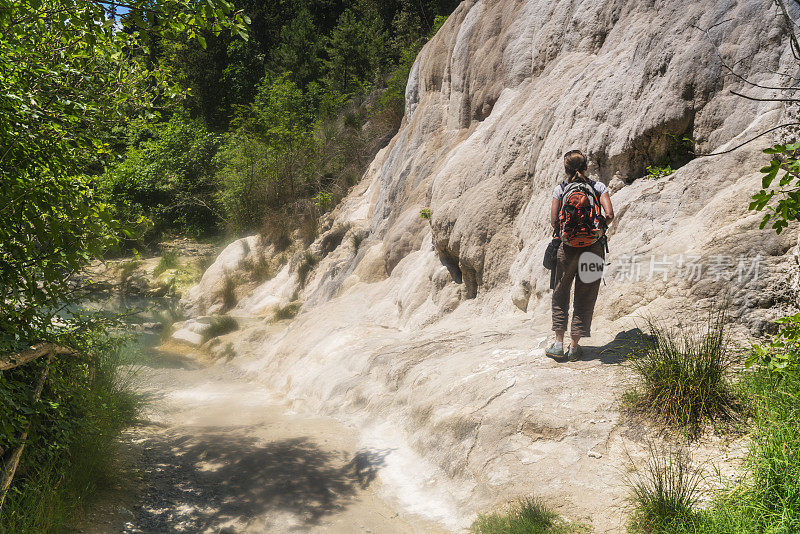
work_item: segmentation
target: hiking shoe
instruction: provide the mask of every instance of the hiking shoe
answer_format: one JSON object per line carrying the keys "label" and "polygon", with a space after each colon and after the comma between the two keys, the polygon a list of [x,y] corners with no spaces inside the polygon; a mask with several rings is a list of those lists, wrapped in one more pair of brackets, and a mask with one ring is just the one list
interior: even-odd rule
{"label": "hiking shoe", "polygon": [[564,357],[563,345],[557,349],[555,343],[549,347],[545,349],[545,354],[550,357],[559,358]]}
{"label": "hiking shoe", "polygon": [[569,348],[567,354],[566,353],[567,360],[571,362],[579,360],[583,355],[583,351],[580,345]]}

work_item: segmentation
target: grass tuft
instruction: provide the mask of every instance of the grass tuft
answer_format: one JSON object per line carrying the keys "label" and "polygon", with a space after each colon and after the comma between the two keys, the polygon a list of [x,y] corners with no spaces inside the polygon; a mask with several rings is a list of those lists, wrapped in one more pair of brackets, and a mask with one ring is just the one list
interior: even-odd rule
{"label": "grass tuft", "polygon": [[238,300],[236,294],[236,282],[232,276],[226,273],[223,283],[222,293],[223,309],[226,311],[232,309],[237,304]]}
{"label": "grass tuft", "polygon": [[129,277],[134,273],[141,263],[141,261],[137,260],[128,260],[119,264],[118,271],[119,282],[122,286],[127,282]]}
{"label": "grass tuft", "polygon": [[153,272],[153,277],[157,277],[164,272],[170,269],[174,269],[179,267],[178,255],[176,251],[172,250],[169,250],[164,252],[159,261]]}
{"label": "grass tuft", "polygon": [[208,330],[206,336],[210,339],[232,332],[238,329],[238,324],[235,318],[228,315],[215,316]]}
{"label": "grass tuft", "polygon": [[310,252],[306,250],[298,267],[298,277],[300,286],[303,287],[306,285],[308,274],[311,272],[318,262],[318,259]]}
{"label": "grass tuft", "polygon": [[724,309],[710,312],[704,331],[698,334],[682,329],[663,328],[652,321],[648,325],[653,342],[630,359],[630,367],[638,380],[636,387],[623,393],[623,402],[628,411],[643,414],[657,422],[673,428],[684,430],[692,437],[696,437],[706,423],[721,420],[730,420],[737,410],[734,393],[728,379],[728,373],[731,363],[725,335],[725,314]]}
{"label": "grass tuft", "polygon": [[359,249],[361,244],[366,237],[366,233],[359,232],[351,235],[351,243],[353,247],[355,253],[357,253]]}
{"label": "grass tuft", "polygon": [[581,532],[586,532],[586,528],[561,520],[556,513],[546,507],[542,502],[535,498],[527,498],[519,501],[515,504],[505,513],[497,513],[486,515],[480,515],[472,525],[470,531],[475,534],[563,534]]}
{"label": "grass tuft", "polygon": [[302,303],[298,302],[291,302],[285,306],[277,308],[274,313],[273,318],[274,321],[278,321],[282,320],[291,319],[295,317],[299,311],[301,307]]}
{"label": "grass tuft", "polygon": [[689,455],[680,448],[661,450],[651,442],[648,448],[648,458],[645,466],[635,471],[627,481],[631,491],[631,500],[635,508],[630,527],[631,531],[646,533],[662,533],[673,532],[677,525],[684,525],[692,521],[695,515],[694,508],[697,503],[698,489],[701,478],[699,470],[693,467]]}

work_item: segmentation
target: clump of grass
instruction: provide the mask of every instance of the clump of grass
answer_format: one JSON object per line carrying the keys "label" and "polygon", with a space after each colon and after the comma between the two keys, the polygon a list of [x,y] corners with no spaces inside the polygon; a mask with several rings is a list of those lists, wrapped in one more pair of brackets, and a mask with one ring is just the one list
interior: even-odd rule
{"label": "clump of grass", "polygon": [[631,519],[630,531],[646,533],[670,533],[680,526],[690,524],[695,518],[695,507],[697,503],[699,484],[701,480],[700,471],[692,466],[691,459],[687,453],[680,448],[662,450],[651,442],[648,447],[648,456],[646,466],[633,472],[627,481],[631,491],[630,498],[635,509]]}
{"label": "clump of grass", "polygon": [[674,171],[670,165],[658,166],[660,165],[651,165],[646,168],[648,173],[648,177],[657,179],[663,177],[671,175]]}
{"label": "clump of grass", "polygon": [[241,263],[241,268],[249,274],[252,281],[257,282],[262,282],[270,278],[272,271],[270,262],[266,255],[261,253],[254,258],[248,258]]}
{"label": "clump of grass", "polygon": [[285,306],[279,307],[275,310],[273,317],[273,321],[278,321],[282,320],[291,319],[295,317],[299,311],[302,303],[298,302],[291,302]]}
{"label": "clump of grass", "polygon": [[310,252],[306,250],[298,267],[298,278],[300,286],[304,287],[307,281],[307,277],[311,270],[315,267],[319,260]]}
{"label": "clump of grass", "polygon": [[651,320],[649,326],[652,342],[630,358],[630,366],[638,382],[635,388],[626,392],[622,398],[629,411],[641,413],[666,426],[685,430],[692,436],[697,436],[706,422],[730,418],[735,414],[736,402],[728,377],[731,360],[725,334],[725,309],[710,312],[704,331],[698,334],[682,328],[674,329],[661,327]]}
{"label": "clump of grass", "polygon": [[557,514],[549,509],[540,501],[534,498],[527,498],[519,501],[515,504],[505,513],[496,513],[488,515],[480,515],[472,525],[470,531],[475,534],[562,534],[587,531],[581,526],[565,522],[559,518]]}
{"label": "clump of grass", "polygon": [[315,204],[311,203],[310,205],[306,205],[299,215],[299,222],[297,230],[297,233],[304,243],[308,244],[312,243],[319,234],[318,215]]}
{"label": "clump of grass", "polygon": [[[739,384],[743,398],[749,399],[752,416],[750,421],[752,438],[743,476],[737,484],[717,495],[709,507],[671,521],[662,520],[660,532],[672,534],[695,534],[699,533],[730,534],[750,533],[791,534],[800,532],[800,434],[797,430],[800,426],[800,377],[788,376],[779,380],[764,368],[756,372],[745,374]],[[638,526],[632,520],[632,530]]]}
{"label": "clump of grass", "polygon": [[292,243],[290,222],[292,218],[289,214],[275,210],[267,210],[262,218],[261,234],[266,240],[272,243],[278,251],[285,251]]}
{"label": "clump of grass", "polygon": [[351,243],[356,254],[361,244],[366,237],[365,233],[358,232],[351,235]]}
{"label": "clump of grass", "polygon": [[214,262],[216,258],[210,254],[199,257],[196,261],[195,264],[201,276]]}
{"label": "clump of grass", "polygon": [[223,310],[231,310],[237,303],[236,290],[236,282],[230,274],[226,274],[223,283],[221,295],[223,302]]}
{"label": "clump of grass", "polygon": [[124,262],[120,264],[118,274],[120,283],[124,284],[130,276],[131,276],[141,263],[141,261],[137,260],[130,260]]}
{"label": "clump of grass", "polygon": [[263,282],[271,277],[272,272],[269,259],[264,254],[260,254],[253,263],[251,274],[254,280],[258,282]]}
{"label": "clump of grass", "polygon": [[238,329],[238,323],[234,318],[228,315],[222,315],[214,317],[206,334],[209,339],[217,337],[234,331]]}
{"label": "clump of grass", "polygon": [[153,272],[153,276],[157,277],[164,272],[170,269],[174,269],[179,266],[178,255],[176,251],[172,250],[169,250],[164,252],[159,261]]}

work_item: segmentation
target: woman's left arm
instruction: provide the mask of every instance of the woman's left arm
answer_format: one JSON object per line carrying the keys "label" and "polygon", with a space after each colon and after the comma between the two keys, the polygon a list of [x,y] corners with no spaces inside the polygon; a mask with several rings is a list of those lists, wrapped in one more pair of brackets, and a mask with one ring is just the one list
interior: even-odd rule
{"label": "woman's left arm", "polygon": [[558,221],[558,215],[560,207],[560,199],[554,197],[552,198],[550,215],[550,221],[552,228],[556,228]]}
{"label": "woman's left arm", "polygon": [[609,225],[614,219],[614,212],[609,193],[605,191],[600,198],[600,202],[604,212],[606,221]]}

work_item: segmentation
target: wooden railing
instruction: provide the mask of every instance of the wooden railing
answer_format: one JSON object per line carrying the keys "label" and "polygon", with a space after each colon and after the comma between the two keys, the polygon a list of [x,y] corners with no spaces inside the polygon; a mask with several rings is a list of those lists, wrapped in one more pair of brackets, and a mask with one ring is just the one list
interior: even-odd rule
{"label": "wooden railing", "polygon": [[[35,385],[33,393],[33,402],[37,403],[40,398],[52,361],[57,355],[76,354],[75,350],[51,343],[43,343],[33,346],[31,349],[7,356],[0,356],[0,371],[5,371],[13,369],[42,357],[48,358],[46,364]],[[2,464],[2,472],[0,472],[0,509],[2,508],[6,495],[11,485],[23,451],[31,426],[30,419],[20,437],[20,444],[7,454],[0,448],[0,460]]]}

